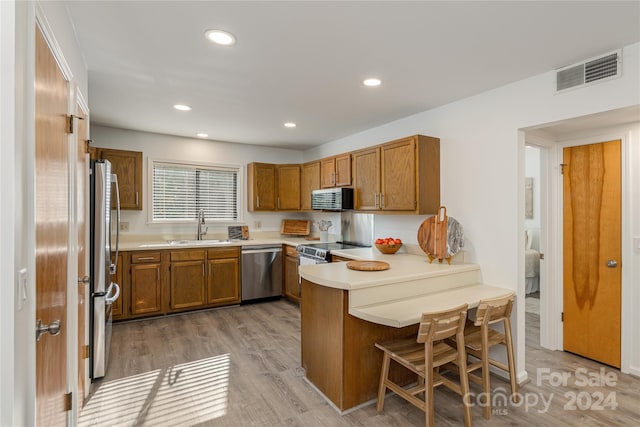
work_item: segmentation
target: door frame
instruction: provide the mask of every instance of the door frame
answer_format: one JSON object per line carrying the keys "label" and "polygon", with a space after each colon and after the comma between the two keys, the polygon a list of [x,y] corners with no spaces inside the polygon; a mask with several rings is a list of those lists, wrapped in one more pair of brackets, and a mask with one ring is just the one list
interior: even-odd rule
{"label": "door frame", "polygon": [[548,178],[550,192],[548,197],[549,225],[547,233],[549,245],[545,259],[549,261],[548,270],[548,281],[558,285],[547,287],[547,297],[540,303],[546,303],[548,322],[544,331],[541,323],[541,340],[545,336],[544,346],[550,349],[563,351],[563,327],[561,319],[564,298],[563,287],[563,181],[560,171],[563,149],[568,147],[592,144],[619,139],[621,143],[621,188],[622,200],[621,213],[622,231],[621,242],[622,246],[621,289],[622,298],[621,305],[621,372],[640,375],[640,371],[630,366],[632,353],[633,337],[631,326],[633,322],[633,305],[631,281],[633,277],[631,260],[626,257],[633,252],[632,243],[630,192],[630,167],[629,142],[632,138],[630,126],[634,124],[630,124],[603,129],[594,130],[586,135],[557,140],[553,149],[549,150]]}

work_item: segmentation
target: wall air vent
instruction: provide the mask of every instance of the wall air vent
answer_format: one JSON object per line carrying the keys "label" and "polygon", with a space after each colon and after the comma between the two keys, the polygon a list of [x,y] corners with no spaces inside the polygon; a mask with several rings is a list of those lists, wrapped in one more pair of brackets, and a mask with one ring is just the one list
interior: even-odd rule
{"label": "wall air vent", "polygon": [[557,70],[556,79],[556,92],[560,92],[568,89],[586,85],[592,83],[610,79],[620,77],[621,73],[621,49],[617,51],[585,61],[581,63],[570,66]]}

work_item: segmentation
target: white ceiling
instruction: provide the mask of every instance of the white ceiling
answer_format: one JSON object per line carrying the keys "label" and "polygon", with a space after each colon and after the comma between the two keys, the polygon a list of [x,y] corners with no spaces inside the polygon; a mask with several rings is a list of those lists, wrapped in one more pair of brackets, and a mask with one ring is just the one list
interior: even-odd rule
{"label": "white ceiling", "polygon": [[[362,1],[230,2],[208,1],[65,1],[89,72],[89,101],[93,123],[138,130],[190,137],[204,131],[213,140],[305,149],[500,86],[596,56],[640,41],[640,1],[586,1],[492,2]],[[215,46],[203,37],[206,29],[224,29],[238,37],[235,47]],[[378,88],[365,88],[360,81],[369,76],[379,77],[384,83]],[[178,112],[171,107],[178,102],[194,107],[190,112]],[[295,129],[283,128],[285,120],[298,123]]]}

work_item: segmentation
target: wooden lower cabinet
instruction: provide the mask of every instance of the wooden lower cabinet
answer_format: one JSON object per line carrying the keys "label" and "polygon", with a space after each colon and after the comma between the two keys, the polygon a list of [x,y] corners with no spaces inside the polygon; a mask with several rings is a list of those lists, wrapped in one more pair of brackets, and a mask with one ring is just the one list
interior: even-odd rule
{"label": "wooden lower cabinet", "polygon": [[239,304],[241,299],[240,286],[240,247],[232,247],[191,250],[137,251],[120,253],[117,272],[114,278],[121,287],[121,295],[113,307],[114,321],[143,317],[155,316],[204,308]]}
{"label": "wooden lower cabinet", "polygon": [[239,304],[241,299],[240,288],[240,253],[239,248],[231,248],[217,249],[208,249],[207,284],[207,296],[206,301],[208,305],[222,305]]}
{"label": "wooden lower cabinet", "polygon": [[296,248],[292,246],[285,246],[284,275],[284,296],[290,300],[296,302],[300,302],[300,288],[298,274],[298,261]]}
{"label": "wooden lower cabinet", "polygon": [[206,304],[205,295],[205,270],[206,266],[205,261],[206,250],[186,250],[182,251],[172,251],[170,255],[170,302],[169,307],[171,311],[180,311],[186,309],[191,309],[201,307]]}
{"label": "wooden lower cabinet", "polygon": [[130,315],[134,316],[158,314],[162,313],[161,286],[162,288],[161,275],[161,256],[159,252],[135,252],[131,254],[130,269]]}

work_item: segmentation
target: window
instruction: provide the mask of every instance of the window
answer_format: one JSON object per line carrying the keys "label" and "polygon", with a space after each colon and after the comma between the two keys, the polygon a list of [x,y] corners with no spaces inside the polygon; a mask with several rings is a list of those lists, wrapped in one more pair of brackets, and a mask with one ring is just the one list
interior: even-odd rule
{"label": "window", "polygon": [[189,222],[197,220],[197,216],[200,209],[204,210],[205,216],[208,221],[230,222],[239,222],[239,199],[240,195],[239,186],[239,167],[227,167],[210,165],[184,164],[156,161],[152,161],[152,181],[152,222]]}

